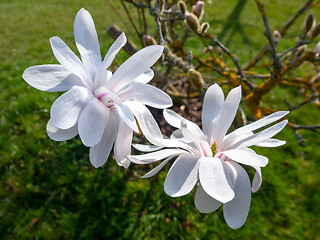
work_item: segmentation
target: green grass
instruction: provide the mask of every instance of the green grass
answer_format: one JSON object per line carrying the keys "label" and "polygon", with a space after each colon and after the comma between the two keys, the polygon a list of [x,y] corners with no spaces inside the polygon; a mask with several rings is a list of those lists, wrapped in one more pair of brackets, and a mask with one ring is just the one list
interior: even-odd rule
{"label": "green grass", "polygon": [[[29,66],[56,62],[50,48],[48,39],[53,36],[59,36],[68,44],[71,49],[76,50],[73,37],[73,21],[76,13],[82,6],[91,12],[95,21],[101,45],[101,51],[105,54],[112,41],[105,32],[105,28],[112,23],[118,24],[130,38],[137,42],[132,29],[123,14],[122,19],[108,7],[107,1],[51,0],[46,1],[34,0],[25,1],[17,0],[6,1],[0,0],[0,173],[0,235],[2,239],[318,239],[320,208],[319,174],[320,144],[319,136],[310,132],[302,133],[308,141],[305,148],[299,147],[292,131],[287,129],[277,136],[289,142],[284,146],[276,149],[267,149],[255,148],[257,152],[266,156],[270,159],[268,166],[263,169],[263,184],[260,190],[252,195],[252,201],[249,215],[245,224],[240,230],[233,230],[227,226],[223,218],[222,209],[210,214],[200,214],[193,204],[194,191],[187,196],[179,198],[171,198],[164,193],[163,185],[169,166],[158,175],[149,180],[138,178],[150,168],[133,165],[127,170],[118,167],[111,157],[102,168],[94,169],[90,164],[88,158],[88,149],[83,146],[79,138],[59,143],[48,139],[45,129],[50,107],[59,94],[41,92],[27,85],[21,77],[24,70]],[[217,36],[238,55],[242,66],[246,63],[266,40],[263,35],[262,22],[253,1],[247,1],[237,20],[227,20],[238,1],[213,1],[212,5],[207,4],[205,19],[211,23],[211,33]],[[286,1],[266,1],[266,8],[272,30],[278,29],[305,1]],[[289,119],[302,124],[316,124],[320,113],[311,105],[290,114]],[[284,98],[295,101],[295,93],[290,94],[284,88],[277,88],[266,100],[266,104],[279,110],[287,107],[283,103]],[[292,45],[292,38],[299,33],[304,18],[300,18],[296,27],[291,29],[279,47],[284,48]],[[196,51],[195,40],[190,38],[187,45]],[[121,61],[128,56],[123,52],[119,55]],[[110,1],[116,6],[120,5],[118,1]],[[311,10],[315,13],[319,13],[319,8]],[[119,6],[119,13],[124,13]],[[225,26],[229,27],[223,32]]]}

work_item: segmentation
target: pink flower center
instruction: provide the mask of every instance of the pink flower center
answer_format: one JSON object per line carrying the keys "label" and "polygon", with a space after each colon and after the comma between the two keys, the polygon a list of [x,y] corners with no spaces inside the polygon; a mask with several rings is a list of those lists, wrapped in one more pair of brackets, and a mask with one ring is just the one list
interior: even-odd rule
{"label": "pink flower center", "polygon": [[114,101],[110,98],[108,93],[101,93],[101,94],[97,96],[97,99],[100,101],[109,108],[112,108],[114,105]]}

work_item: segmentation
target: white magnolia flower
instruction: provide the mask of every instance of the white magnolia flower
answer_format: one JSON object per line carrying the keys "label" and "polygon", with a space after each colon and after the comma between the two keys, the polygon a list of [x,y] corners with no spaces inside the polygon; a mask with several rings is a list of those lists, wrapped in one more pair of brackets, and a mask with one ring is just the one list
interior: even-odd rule
{"label": "white magnolia flower", "polygon": [[132,56],[119,67],[113,74],[108,69],[116,55],[126,42],[125,34],[121,34],[111,47],[102,62],[97,35],[92,17],[88,11],[81,9],[76,16],[74,24],[74,34],[76,44],[81,56],[81,61],[58,36],[50,39],[51,47],[56,58],[60,64],[54,64],[34,66],[25,70],[23,77],[26,82],[39,90],[51,92],[68,91],[63,94],[53,103],[50,113],[51,117],[47,125],[47,131],[50,138],[57,141],[69,140],[78,134],[86,147],[90,147],[90,160],[94,167],[99,167],[105,163],[114,143],[114,153],[117,163],[122,166],[128,167],[130,162],[125,157],[130,154],[133,131],[138,132],[138,128],[134,117],[134,113],[130,108],[139,113],[138,107],[144,111],[148,117],[152,116],[144,104],[157,108],[166,108],[172,106],[172,100],[166,93],[152,86],[147,84],[153,77],[153,72],[150,68],[162,54],[163,47],[154,45],[143,49]]}
{"label": "white magnolia flower", "polygon": [[[268,161],[266,157],[257,154],[249,147],[253,145],[263,147],[275,147],[283,145],[285,141],[270,138],[280,132],[287,123],[287,119],[257,133],[252,132],[258,129],[264,127],[284,117],[289,112],[283,111],[274,113],[264,118],[235,130],[227,135],[227,132],[232,123],[241,99],[241,90],[240,86],[230,91],[226,99],[221,88],[216,83],[208,89],[205,96],[202,113],[202,130],[194,123],[187,120],[170,110],[164,110],[164,116],[167,122],[178,129],[174,131],[170,139],[163,139],[157,124],[150,119],[148,131],[144,133],[147,138],[153,145],[134,145],[138,150],[151,153],[135,156],[128,156],[131,161],[138,164],[145,164],[164,159],[160,164],[142,177],[150,177],[157,173],[170,159],[177,157],[167,175],[164,185],[164,190],[169,196],[176,197],[188,194],[193,188],[199,182],[194,201],[195,205],[200,212],[205,213],[213,212],[223,204],[224,217],[229,226],[235,229],[243,225],[247,217],[251,200],[251,191],[255,192],[260,188],[262,181],[261,168],[267,165]],[[248,175],[240,164],[251,166],[256,170],[251,189]]]}

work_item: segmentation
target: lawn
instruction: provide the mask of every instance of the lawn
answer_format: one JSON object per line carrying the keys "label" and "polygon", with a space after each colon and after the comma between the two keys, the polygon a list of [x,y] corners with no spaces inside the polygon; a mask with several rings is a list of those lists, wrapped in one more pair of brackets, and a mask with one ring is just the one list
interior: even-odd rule
{"label": "lawn", "polygon": [[[113,40],[104,32],[107,26],[114,23],[126,32],[127,36],[139,46],[139,42],[118,1],[52,0],[0,0],[0,183],[0,236],[4,239],[317,239],[320,226],[320,179],[318,162],[320,158],[320,142],[319,135],[304,130],[303,135],[307,142],[306,147],[300,147],[292,130],[286,129],[276,137],[288,141],[285,146],[274,149],[254,148],[257,152],[269,157],[269,164],[263,170],[263,183],[261,189],[252,195],[252,202],[248,218],[244,226],[237,230],[232,230],[224,221],[222,208],[211,214],[202,214],[198,212],[193,203],[195,191],[185,197],[171,198],[164,193],[163,185],[169,166],[156,176],[150,179],[138,178],[149,170],[149,165],[144,167],[131,165],[129,169],[120,168],[111,157],[103,167],[96,169],[91,166],[88,156],[88,149],[84,147],[78,137],[64,142],[54,142],[46,135],[46,124],[49,118],[50,106],[60,94],[43,92],[32,88],[21,77],[24,70],[30,66],[41,64],[57,63],[50,48],[49,37],[58,36],[64,40],[72,50],[76,51],[73,35],[73,19],[82,6],[91,13],[95,21],[102,53],[106,53]],[[257,52],[266,39],[263,34],[263,23],[253,1],[213,0],[211,5],[207,0],[205,20],[212,26],[209,31],[220,39],[238,56],[241,65],[245,65]],[[278,29],[304,4],[304,0],[288,1],[264,1],[272,30]],[[289,115],[289,119],[301,124],[319,124],[320,111],[310,104]],[[279,110],[287,110],[283,99],[295,100],[294,93],[284,96],[284,89],[278,88],[272,97],[267,97],[267,103]],[[295,37],[301,32],[304,15],[297,20],[296,26],[289,30],[279,48],[291,46]],[[117,63],[123,62],[128,56],[123,50],[117,57]],[[197,48],[191,38],[187,45],[196,52]],[[118,8],[117,13],[110,9],[108,1]],[[310,9],[320,19],[319,8]],[[253,171],[248,171],[253,177]]]}

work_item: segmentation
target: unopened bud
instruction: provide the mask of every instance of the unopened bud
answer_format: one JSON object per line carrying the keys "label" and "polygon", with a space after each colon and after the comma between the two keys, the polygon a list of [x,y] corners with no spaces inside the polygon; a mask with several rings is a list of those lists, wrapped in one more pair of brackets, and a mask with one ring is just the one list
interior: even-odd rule
{"label": "unopened bud", "polygon": [[316,21],[315,16],[311,13],[307,15],[305,19],[303,27],[306,33],[315,25]]}
{"label": "unopened bud", "polygon": [[317,74],[313,77],[311,78],[310,83],[313,84],[314,84],[320,81],[320,73]]}
{"label": "unopened bud", "polygon": [[296,56],[300,57],[305,51],[307,49],[307,45],[303,45],[301,46],[297,49]]}
{"label": "unopened bud", "polygon": [[245,113],[244,112],[241,108],[238,108],[236,115],[232,124],[236,129],[246,125],[247,124],[246,117]]}
{"label": "unopened bud", "polygon": [[274,37],[278,42],[281,38],[281,33],[278,31],[274,31],[273,34]]}
{"label": "unopened bud", "polygon": [[195,5],[192,6],[192,11],[198,18],[200,20],[202,19],[204,12],[204,2],[202,1],[197,1]]}
{"label": "unopened bud", "polygon": [[320,41],[319,41],[316,46],[314,50],[316,58],[317,57],[319,57],[320,53]]}
{"label": "unopened bud", "polygon": [[208,22],[205,22],[201,24],[201,34],[203,34],[207,32],[210,26]]}
{"label": "unopened bud", "polygon": [[162,14],[165,8],[165,1],[163,0],[159,0],[159,7],[160,11],[159,14]]}
{"label": "unopened bud", "polygon": [[143,42],[145,46],[156,45],[157,45],[157,43],[155,39],[149,35],[144,35],[143,38]]}
{"label": "unopened bud", "polygon": [[182,13],[184,16],[187,11],[187,7],[185,2],[180,0],[179,2],[178,0],[177,6],[178,4],[178,8]]}
{"label": "unopened bud", "polygon": [[315,37],[319,36],[320,32],[320,23],[319,23],[315,25],[311,32],[311,38],[317,38]]}
{"label": "unopened bud", "polygon": [[210,46],[204,48],[204,53],[206,53],[210,51],[213,51],[214,47],[210,45]]}
{"label": "unopened bud", "polygon": [[186,22],[187,24],[190,29],[195,32],[198,33],[200,32],[200,23],[196,15],[192,13],[187,13],[185,14]]}
{"label": "unopened bud", "polygon": [[167,10],[170,12],[176,12],[177,10],[177,6],[178,5],[174,4]]}
{"label": "unopened bud", "polygon": [[187,75],[187,79],[188,81],[191,85],[193,87],[196,89],[202,89],[204,85],[203,79],[201,73],[194,69],[189,69]]}

